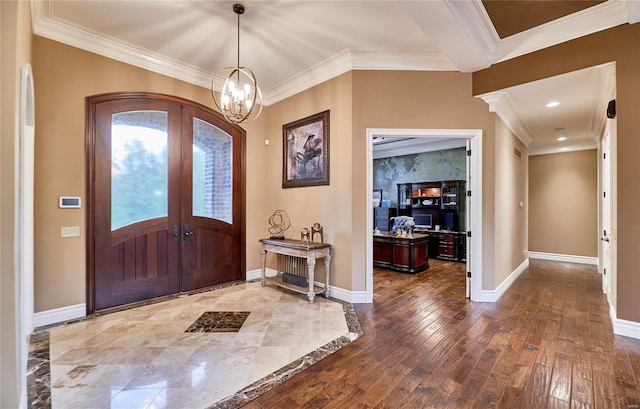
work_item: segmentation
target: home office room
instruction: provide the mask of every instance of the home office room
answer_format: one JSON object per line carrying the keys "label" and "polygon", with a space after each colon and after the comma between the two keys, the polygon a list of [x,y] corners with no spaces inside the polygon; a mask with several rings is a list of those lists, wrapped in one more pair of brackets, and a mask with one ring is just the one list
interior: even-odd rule
{"label": "home office room", "polygon": [[373,200],[374,216],[373,263],[375,267],[413,274],[422,272],[429,268],[430,261],[445,265],[457,272],[458,280],[463,282],[462,268],[447,262],[466,263],[466,192],[467,158],[466,139],[451,139],[432,137],[375,137],[373,141]]}

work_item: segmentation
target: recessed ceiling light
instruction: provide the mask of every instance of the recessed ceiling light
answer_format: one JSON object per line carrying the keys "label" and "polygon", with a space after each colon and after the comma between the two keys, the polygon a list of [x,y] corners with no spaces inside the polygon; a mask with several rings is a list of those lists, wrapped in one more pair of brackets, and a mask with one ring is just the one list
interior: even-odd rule
{"label": "recessed ceiling light", "polygon": [[567,137],[561,136],[562,137],[558,137],[557,140],[558,141],[566,141],[567,139]]}
{"label": "recessed ceiling light", "polygon": [[557,101],[552,101],[547,104],[546,105],[547,108],[550,108],[558,106],[560,103]]}

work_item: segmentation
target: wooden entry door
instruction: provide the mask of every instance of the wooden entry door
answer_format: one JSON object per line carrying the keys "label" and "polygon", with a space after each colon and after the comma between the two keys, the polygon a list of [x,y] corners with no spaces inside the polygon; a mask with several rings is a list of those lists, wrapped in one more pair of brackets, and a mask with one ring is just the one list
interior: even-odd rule
{"label": "wooden entry door", "polygon": [[88,151],[89,204],[87,208],[88,236],[87,313],[98,310],[244,278],[245,265],[244,254],[244,171],[244,130],[226,121],[218,114],[193,102],[156,94],[109,94],[88,99],[89,128]]}

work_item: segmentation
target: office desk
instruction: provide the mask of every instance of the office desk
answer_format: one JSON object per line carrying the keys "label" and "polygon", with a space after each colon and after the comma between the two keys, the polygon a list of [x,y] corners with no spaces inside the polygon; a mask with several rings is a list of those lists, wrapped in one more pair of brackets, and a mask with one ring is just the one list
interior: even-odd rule
{"label": "office desk", "polygon": [[387,232],[384,232],[373,236],[373,265],[402,272],[413,273],[417,273],[428,268],[428,252],[429,236],[425,234],[414,233],[414,238],[396,237]]}

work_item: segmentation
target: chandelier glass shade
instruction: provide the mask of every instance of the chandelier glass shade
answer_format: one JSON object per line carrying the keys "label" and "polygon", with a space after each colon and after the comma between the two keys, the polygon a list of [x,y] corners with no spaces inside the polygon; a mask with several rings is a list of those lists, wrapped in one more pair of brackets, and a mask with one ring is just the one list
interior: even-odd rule
{"label": "chandelier glass shade", "polygon": [[[238,58],[236,67],[226,67],[219,71],[212,79],[211,90],[214,102],[216,106],[229,122],[237,124],[254,120],[260,115],[263,103],[262,95],[255,76],[251,70],[245,67],[240,67],[240,15],[244,13],[245,7],[240,4],[234,4],[233,9],[238,16]],[[215,92],[219,89],[219,95]]]}

